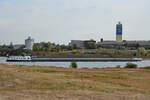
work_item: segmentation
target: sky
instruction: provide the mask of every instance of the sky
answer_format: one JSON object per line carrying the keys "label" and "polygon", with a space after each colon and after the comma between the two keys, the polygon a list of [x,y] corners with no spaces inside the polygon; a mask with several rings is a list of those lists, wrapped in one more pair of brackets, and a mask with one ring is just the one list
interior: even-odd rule
{"label": "sky", "polygon": [[115,40],[116,34],[115,30],[116,26],[115,26],[120,20],[123,25],[123,40],[150,40],[150,0],[0,0],[0,44],[10,44],[11,41],[14,44],[23,44],[25,39],[29,36],[35,39],[35,42],[40,42],[44,41],[47,42],[49,41],[61,44],[66,44],[72,40],[84,40],[93,39],[98,41],[102,38],[105,40]]}

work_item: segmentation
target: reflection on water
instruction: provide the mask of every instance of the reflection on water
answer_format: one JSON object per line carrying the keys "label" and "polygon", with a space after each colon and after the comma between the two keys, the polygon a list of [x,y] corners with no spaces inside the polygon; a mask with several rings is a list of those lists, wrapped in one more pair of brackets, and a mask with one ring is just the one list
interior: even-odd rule
{"label": "reflection on water", "polygon": [[[68,67],[70,66],[70,62],[6,62],[6,57],[0,57],[0,63],[2,64],[17,65],[29,65],[33,66],[31,65],[44,66],[49,66],[64,67]],[[117,65],[121,65],[119,66],[123,67],[125,66],[127,62],[77,62],[79,68],[87,67],[89,68],[98,67],[96,68],[111,67],[116,67]],[[150,66],[150,60],[143,60],[145,61],[137,62],[133,62],[136,64],[140,67]]]}

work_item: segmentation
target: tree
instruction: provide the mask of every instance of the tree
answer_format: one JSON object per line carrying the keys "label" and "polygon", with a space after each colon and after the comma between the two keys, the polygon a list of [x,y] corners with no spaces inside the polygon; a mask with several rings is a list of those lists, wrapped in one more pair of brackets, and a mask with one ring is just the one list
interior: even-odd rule
{"label": "tree", "polygon": [[60,52],[61,51],[61,47],[58,45],[57,44],[55,50],[56,48],[56,52]]}
{"label": "tree", "polygon": [[81,49],[83,48],[77,45],[78,44],[73,44],[72,47],[74,49]]}
{"label": "tree", "polygon": [[53,43],[49,42],[47,44],[47,50],[50,51],[52,50],[52,44]]}
{"label": "tree", "polygon": [[73,50],[73,46],[71,45],[72,46],[68,46],[67,49],[69,50]]}
{"label": "tree", "polygon": [[125,68],[137,68],[138,67],[137,64],[131,63],[130,62],[126,64]]}
{"label": "tree", "polygon": [[77,49],[78,48],[77,44],[73,44],[73,49]]}
{"label": "tree", "polygon": [[148,53],[146,49],[144,48],[138,48],[138,53],[143,56],[144,56]]}
{"label": "tree", "polygon": [[127,49],[123,46],[120,46],[116,48],[120,50],[124,50]]}
{"label": "tree", "polygon": [[38,51],[37,47],[34,43],[33,47],[33,51]]}
{"label": "tree", "polygon": [[11,42],[9,46],[10,49],[13,49],[13,43]]}
{"label": "tree", "polygon": [[41,51],[42,49],[43,48],[39,45],[35,44],[33,46],[33,51]]}
{"label": "tree", "polygon": [[65,49],[67,49],[67,46],[65,45],[60,45],[60,48],[64,50]]}
{"label": "tree", "polygon": [[71,66],[69,67],[73,68],[77,68],[78,67],[77,63],[73,61],[72,63],[71,61]]}
{"label": "tree", "polygon": [[87,47],[85,48],[90,49],[96,49],[97,47],[96,43],[92,42],[88,42]]}
{"label": "tree", "polygon": [[49,43],[42,42],[37,44],[34,44],[33,48],[33,51],[51,51],[52,49],[52,43],[48,42]]}

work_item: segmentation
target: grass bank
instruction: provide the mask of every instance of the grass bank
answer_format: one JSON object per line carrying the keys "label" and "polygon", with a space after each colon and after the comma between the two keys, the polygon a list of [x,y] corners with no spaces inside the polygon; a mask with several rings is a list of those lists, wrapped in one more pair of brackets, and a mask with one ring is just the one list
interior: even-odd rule
{"label": "grass bank", "polygon": [[2,65],[1,63],[0,68],[0,100],[55,100],[149,100],[150,96],[150,70],[148,67],[145,69],[136,69],[110,68],[106,68],[100,69],[96,68],[90,69],[86,68],[82,69],[60,68],[55,67],[35,66],[20,66]]}

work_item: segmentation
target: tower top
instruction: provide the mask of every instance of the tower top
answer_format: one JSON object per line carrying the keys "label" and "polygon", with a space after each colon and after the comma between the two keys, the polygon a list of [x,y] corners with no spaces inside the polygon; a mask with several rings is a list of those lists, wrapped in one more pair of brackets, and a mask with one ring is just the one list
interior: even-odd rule
{"label": "tower top", "polygon": [[29,36],[28,39],[31,39],[31,36]]}
{"label": "tower top", "polygon": [[121,24],[120,20],[118,23],[119,24]]}
{"label": "tower top", "polygon": [[119,21],[117,25],[116,26],[116,41],[118,42],[122,42],[122,25],[120,21]]}

